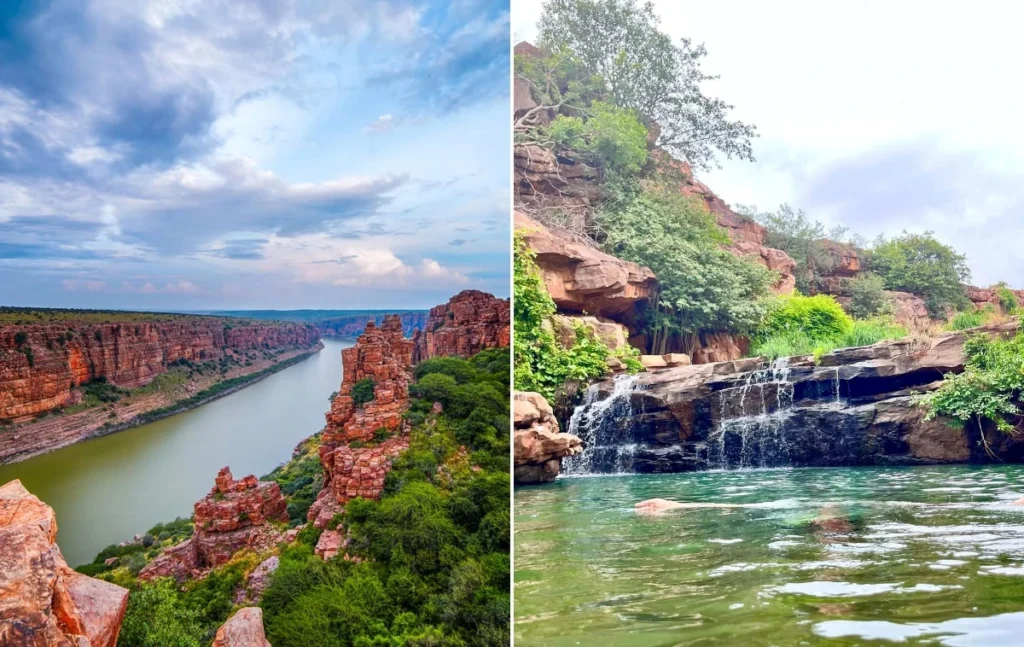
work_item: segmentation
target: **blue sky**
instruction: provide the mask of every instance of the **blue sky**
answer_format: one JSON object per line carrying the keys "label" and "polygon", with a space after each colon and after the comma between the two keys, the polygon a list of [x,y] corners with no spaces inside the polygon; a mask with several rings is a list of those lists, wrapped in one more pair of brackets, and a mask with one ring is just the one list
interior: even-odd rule
{"label": "blue sky", "polygon": [[[975,284],[985,286],[1001,280],[1024,290],[1024,255],[1019,252],[1024,232],[1024,130],[1018,126],[1024,109],[1024,87],[1015,82],[1024,52],[1019,33],[1024,7],[1012,2],[975,2],[968,12],[926,0],[834,2],[794,0],[742,4],[701,0],[653,0],[664,30],[674,37],[688,37],[707,46],[704,70],[721,78],[707,83],[706,92],[735,105],[734,117],[757,126],[760,137],[753,141],[756,162],[723,160],[721,169],[699,174],[702,181],[729,203],[774,210],[783,201],[830,225],[842,224],[868,237],[927,230],[967,255]],[[512,25],[515,40],[534,38],[543,0],[515,0]]]}
{"label": "blue sky", "polygon": [[431,306],[468,287],[509,295],[509,9],[507,0],[265,0],[242,3],[231,0],[14,2],[0,4],[0,304],[106,308],[378,308]]}

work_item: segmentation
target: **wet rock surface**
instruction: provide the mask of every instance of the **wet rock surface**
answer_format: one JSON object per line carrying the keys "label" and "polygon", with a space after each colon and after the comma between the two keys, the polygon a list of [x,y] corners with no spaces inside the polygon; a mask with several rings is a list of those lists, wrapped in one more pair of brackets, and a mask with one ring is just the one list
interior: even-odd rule
{"label": "wet rock surface", "polygon": [[[963,370],[965,333],[951,333],[923,340],[903,340],[835,351],[822,357],[817,365],[810,356],[769,363],[754,359],[664,369],[634,376],[621,376],[590,386],[583,404],[574,411],[567,430],[581,439],[585,450],[563,466],[569,472],[670,472],[729,467],[903,465],[986,461],[976,430],[954,429],[941,417],[929,421],[914,396],[935,388],[945,373]],[[1024,452],[1018,440],[986,428],[986,438],[1009,459]],[[1018,323],[1014,320],[970,331],[1003,336],[1015,333]]]}

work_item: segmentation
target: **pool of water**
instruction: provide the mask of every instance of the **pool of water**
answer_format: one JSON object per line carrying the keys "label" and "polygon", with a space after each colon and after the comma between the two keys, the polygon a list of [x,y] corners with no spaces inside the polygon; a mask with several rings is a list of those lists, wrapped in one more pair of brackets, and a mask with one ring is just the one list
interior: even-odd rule
{"label": "pool of water", "polygon": [[[1024,645],[1024,509],[1010,504],[1024,495],[1024,465],[973,467],[853,468],[723,471],[682,474],[561,478],[551,485],[515,491],[515,633],[517,646],[873,645],[918,644],[961,646]],[[656,516],[637,514],[634,503],[656,497],[683,502],[734,504],[738,507],[686,509]]]}
{"label": "pool of water", "polygon": [[91,561],[102,548],[144,532],[156,523],[192,514],[192,505],[212,488],[217,471],[228,464],[237,478],[252,473],[261,476],[288,459],[297,442],[322,428],[330,394],[339,388],[342,375],[340,352],[352,343],[324,339],[324,349],[309,358],[230,395],[169,418],[77,444],[15,464],[0,467],[0,484],[18,477],[30,491],[55,509],[58,526],[58,544],[69,564],[76,565]]}

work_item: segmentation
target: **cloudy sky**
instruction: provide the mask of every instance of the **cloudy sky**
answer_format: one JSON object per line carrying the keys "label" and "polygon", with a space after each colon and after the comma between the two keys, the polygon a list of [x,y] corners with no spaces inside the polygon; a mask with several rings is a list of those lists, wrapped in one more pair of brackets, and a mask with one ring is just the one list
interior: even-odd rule
{"label": "cloudy sky", "polygon": [[[871,238],[880,233],[929,230],[967,255],[975,284],[987,285],[1002,280],[1024,289],[1024,181],[1024,128],[1024,88],[1017,81],[1024,50],[1019,34],[1022,12],[1011,3],[991,2],[945,6],[932,2],[715,2],[683,0],[654,0],[666,32],[707,44],[706,71],[722,76],[705,89],[735,105],[734,117],[757,125],[760,136],[755,142],[756,163],[725,161],[722,169],[700,177],[727,202],[772,209],[784,201],[829,224],[842,224]],[[515,0],[512,28],[515,41],[534,38],[541,0]]]}
{"label": "cloudy sky", "polygon": [[0,4],[0,305],[145,308],[378,308],[430,306],[467,287],[508,295],[509,127],[508,68],[509,14],[506,0],[143,0],[56,0]]}

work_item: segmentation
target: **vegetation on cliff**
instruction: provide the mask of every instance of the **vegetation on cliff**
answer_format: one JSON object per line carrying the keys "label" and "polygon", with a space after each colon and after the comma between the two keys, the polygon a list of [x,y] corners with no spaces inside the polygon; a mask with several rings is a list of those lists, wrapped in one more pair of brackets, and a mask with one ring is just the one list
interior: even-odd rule
{"label": "vegetation on cliff", "polygon": [[946,416],[956,425],[976,424],[986,451],[992,454],[983,431],[983,423],[987,421],[994,424],[999,431],[1015,434],[1022,420],[1021,397],[1024,392],[1024,331],[1019,330],[1014,337],[1007,339],[992,338],[984,334],[970,335],[965,341],[966,364],[963,373],[945,373],[941,386],[936,390],[921,397],[922,403],[929,408],[929,417],[940,415]]}
{"label": "vegetation on cliff", "polygon": [[933,317],[943,317],[948,309],[961,309],[970,305],[962,285],[971,279],[965,256],[956,252],[953,248],[938,241],[931,232],[915,234],[905,232],[899,236],[889,240],[879,237],[870,252],[870,267],[884,278],[887,289],[905,291],[920,295],[924,298]]}
{"label": "vegetation on cliff", "polygon": [[608,358],[616,357],[625,363],[627,369],[634,372],[642,368],[632,352],[622,350],[614,352],[591,331],[575,323],[575,341],[568,347],[556,337],[551,319],[556,312],[556,306],[546,289],[535,262],[533,253],[518,235],[515,241],[513,277],[514,305],[514,344],[515,354],[514,385],[517,390],[538,392],[550,401],[555,399],[557,392],[567,384],[582,384],[609,373]]}
{"label": "vegetation on cliff", "polygon": [[[467,360],[448,358],[420,363],[408,417],[415,425],[409,449],[395,461],[380,501],[352,500],[339,520],[346,528],[350,541],[346,550],[353,560],[339,558],[324,562],[312,555],[319,532],[309,528],[300,533],[298,543],[282,550],[281,563],[262,602],[268,638],[275,647],[374,645],[498,646],[509,643],[509,482],[508,478],[509,350],[493,348]],[[433,413],[434,402],[442,402],[443,413]]]}

